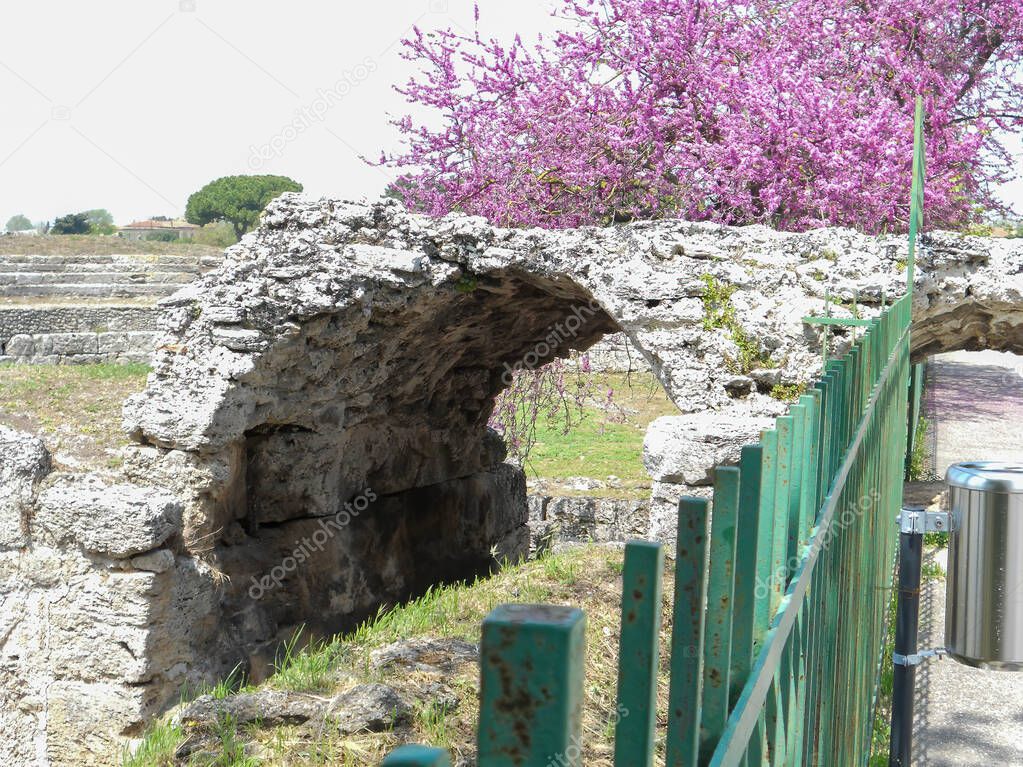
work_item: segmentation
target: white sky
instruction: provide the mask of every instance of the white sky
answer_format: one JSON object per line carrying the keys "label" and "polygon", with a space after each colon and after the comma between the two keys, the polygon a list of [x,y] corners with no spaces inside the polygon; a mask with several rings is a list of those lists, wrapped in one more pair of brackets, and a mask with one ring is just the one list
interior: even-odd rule
{"label": "white sky", "polygon": [[[303,183],[308,194],[346,197],[379,196],[390,175],[361,161],[398,145],[387,115],[404,113],[404,100],[391,87],[408,79],[410,64],[400,59],[398,42],[416,24],[423,28],[472,26],[473,0],[379,0],[375,3],[314,0],[94,0],[37,0],[4,4],[0,52],[0,225],[17,212],[35,221],[90,208],[106,207],[119,223],[155,215],[182,215],[188,195],[217,176],[257,172],[288,175]],[[553,0],[480,0],[483,34],[509,38],[518,31],[527,40],[555,25],[548,15]],[[310,116],[321,94],[348,80],[343,93],[321,116]],[[284,128],[303,113],[304,131],[283,137]],[[259,149],[276,140],[280,148],[267,160],[259,159]],[[1023,182],[1017,182],[1008,194],[1023,204]]]}

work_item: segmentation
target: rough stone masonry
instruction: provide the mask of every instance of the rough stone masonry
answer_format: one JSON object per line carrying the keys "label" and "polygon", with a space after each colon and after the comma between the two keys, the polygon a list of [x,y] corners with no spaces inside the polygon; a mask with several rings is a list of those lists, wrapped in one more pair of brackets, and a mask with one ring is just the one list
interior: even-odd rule
{"label": "rough stone masonry", "polygon": [[[840,316],[856,292],[867,316],[902,290],[905,238],[868,238],[844,229],[795,234],[671,221],[566,231],[504,230],[462,215],[436,220],[410,213],[392,201],[364,204],[286,195],[270,205],[260,229],[229,250],[224,264],[163,302],[163,335],[146,390],[125,403],[124,423],[134,443],[118,473],[72,474],[52,469],[45,447],[31,436],[0,430],[0,754],[14,764],[115,764],[124,741],[141,733],[147,720],[177,700],[181,687],[222,676],[239,663],[258,680],[278,643],[302,623],[321,633],[336,631],[432,583],[488,571],[498,559],[520,557],[529,547],[524,479],[486,423],[509,371],[586,349],[607,333],[624,332],[657,375],[681,413],[651,425],[644,459],[655,481],[647,533],[671,538],[671,509],[678,496],[707,486],[713,464],[731,460],[784,405],[768,395],[774,386],[807,382],[820,371],[820,338],[800,318],[825,312],[825,288],[847,305],[831,307]],[[914,347],[917,354],[957,348],[1021,349],[1023,246],[1005,242],[933,234],[919,266]]]}

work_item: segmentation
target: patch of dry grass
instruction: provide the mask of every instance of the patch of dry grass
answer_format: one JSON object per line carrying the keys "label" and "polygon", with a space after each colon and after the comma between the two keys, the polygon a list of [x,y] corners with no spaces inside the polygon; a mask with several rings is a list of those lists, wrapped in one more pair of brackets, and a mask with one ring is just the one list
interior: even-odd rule
{"label": "patch of dry grass", "polygon": [[[611,765],[613,760],[613,715],[616,703],[618,642],[623,552],[619,550],[590,544],[510,567],[493,576],[470,584],[439,587],[418,599],[380,615],[351,634],[313,645],[293,654],[265,684],[278,689],[315,690],[324,695],[341,692],[357,684],[376,682],[391,685],[410,697],[437,678],[404,669],[373,669],[370,652],[394,641],[418,637],[453,637],[479,643],[481,621],[498,603],[555,603],[582,608],[586,614],[585,711],[583,722],[584,765]],[[417,708],[411,724],[385,733],[342,736],[326,727],[315,733],[299,727],[255,728],[233,734],[249,741],[245,752],[267,767],[294,767],[300,765],[377,765],[391,749],[405,742],[426,743],[447,748],[454,763],[474,763],[480,673],[476,664],[466,664],[439,680],[460,699],[455,710],[445,710],[425,702]],[[670,635],[671,570],[666,568],[661,672],[659,683],[659,727],[666,727],[667,665],[665,651]],[[159,761],[153,754],[158,744],[172,754],[175,743],[165,723],[155,723],[143,747],[155,764],[174,764],[173,760]]]}
{"label": "patch of dry grass", "polygon": [[119,448],[128,442],[120,427],[121,404],[129,395],[143,389],[150,368],[140,364],[119,365],[107,364],[64,366],[0,364],[0,424],[38,435],[59,460],[91,467],[115,467],[119,462]]}
{"label": "patch of dry grass", "polygon": [[44,235],[35,237],[13,236],[0,236],[0,255],[52,255],[69,256],[138,254],[145,255],[220,256],[223,248],[184,241],[177,242],[133,241],[114,236],[90,235]]}

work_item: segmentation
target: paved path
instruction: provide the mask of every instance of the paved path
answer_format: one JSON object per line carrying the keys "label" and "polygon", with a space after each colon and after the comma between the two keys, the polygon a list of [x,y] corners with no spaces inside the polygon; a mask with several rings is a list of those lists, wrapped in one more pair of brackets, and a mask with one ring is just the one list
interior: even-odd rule
{"label": "paved path", "polygon": [[[1023,767],[1023,673],[984,671],[964,666],[950,660],[926,662],[917,673],[914,763],[928,767],[1009,766]],[[932,423],[936,426],[935,469],[941,477],[951,463],[977,459],[1023,460],[1023,357],[995,352],[943,354],[933,359],[928,407],[935,416]],[[922,594],[920,648],[937,647],[943,644],[945,583],[941,579],[928,582]],[[944,565],[944,556],[937,557],[938,564]]]}

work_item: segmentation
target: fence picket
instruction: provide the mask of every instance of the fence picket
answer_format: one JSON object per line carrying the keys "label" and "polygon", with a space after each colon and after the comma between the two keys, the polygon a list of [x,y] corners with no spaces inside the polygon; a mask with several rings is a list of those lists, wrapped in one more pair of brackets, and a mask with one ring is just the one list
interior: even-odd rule
{"label": "fence picket", "polygon": [[480,767],[520,767],[527,764],[546,765],[554,758],[561,764],[577,767],[582,764],[580,734],[583,698],[583,660],[585,652],[585,617],[579,609],[546,605],[511,605],[497,606],[483,621],[480,653],[481,681],[478,744],[478,763]]}
{"label": "fence picket", "polygon": [[701,754],[709,755],[717,744],[729,713],[729,680],[731,665],[734,570],[740,477],[738,468],[729,467],[715,469],[715,476],[706,614],[706,638],[704,647],[703,698],[701,729]]}
{"label": "fence picket", "polygon": [[382,763],[383,767],[451,767],[451,762],[448,754],[442,749],[412,744],[407,744],[396,749],[387,756]]}
{"label": "fence picket", "polygon": [[654,756],[657,684],[664,557],[662,544],[645,541],[629,541],[625,547],[618,675],[618,699],[614,767],[651,767]]}
{"label": "fence picket", "polygon": [[742,448],[739,465],[740,480],[738,509],[733,603],[732,654],[730,677],[729,708],[733,707],[750,672],[754,655],[754,626],[756,601],[761,585],[757,571],[760,517],[759,512],[760,482],[763,458],[761,445],[749,445]]}
{"label": "fence picket", "polygon": [[669,688],[669,705],[665,763],[666,767],[696,767],[698,754],[703,676],[703,652],[705,637],[705,608],[707,584],[707,555],[709,544],[709,505],[707,500],[698,498],[683,498],[679,504]]}

